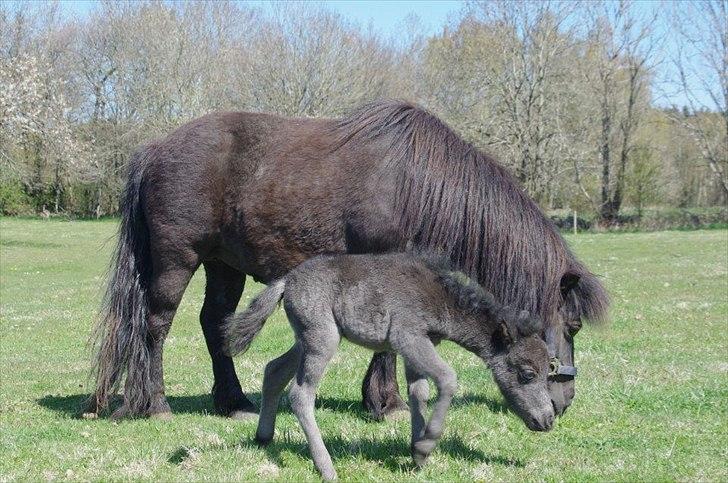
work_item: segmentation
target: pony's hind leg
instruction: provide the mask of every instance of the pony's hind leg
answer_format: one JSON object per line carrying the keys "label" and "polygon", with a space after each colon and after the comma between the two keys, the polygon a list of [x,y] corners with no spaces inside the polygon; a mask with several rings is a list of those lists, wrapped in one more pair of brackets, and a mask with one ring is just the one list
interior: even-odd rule
{"label": "pony's hind leg", "polygon": [[300,345],[296,343],[289,351],[268,363],[265,368],[262,391],[262,399],[259,419],[255,439],[259,444],[266,445],[273,439],[276,417],[281,393],[292,379],[298,369],[301,355]]}
{"label": "pony's hind leg", "polygon": [[[130,361],[125,387],[124,404],[111,415],[115,419],[131,416],[141,415],[167,419],[171,418],[171,409],[166,399],[163,372],[162,352],[164,342],[185,289],[194,272],[194,267],[175,266],[162,268],[155,264],[150,285],[147,318],[148,350],[138,355],[139,361]],[[140,414],[131,408],[143,407],[147,408],[144,414]],[[136,364],[142,367],[148,363],[148,373],[139,369]],[[145,397],[145,402],[136,401],[140,397]],[[148,361],[141,363],[143,357],[149,357]],[[140,388],[148,387],[148,393]]]}
{"label": "pony's hind leg", "polygon": [[256,412],[256,408],[243,392],[238,379],[232,359],[222,352],[223,342],[223,336],[221,332],[221,324],[225,317],[234,313],[244,288],[245,275],[219,261],[205,261],[206,285],[204,302],[200,315],[200,321],[208,350],[212,361],[214,380],[212,391],[214,408],[219,414],[239,419],[248,417]]}
{"label": "pony's hind leg", "polygon": [[[413,426],[413,438],[418,438],[412,445],[412,455],[415,462],[418,466],[423,465],[429,455],[434,449],[444,430],[444,423],[447,412],[457,387],[457,379],[454,370],[439,357],[432,342],[427,338],[412,339],[408,337],[403,337],[404,344],[398,344],[395,348],[403,357],[413,380],[426,376],[432,379],[437,387],[438,395],[430,418],[423,431]],[[419,412],[424,413],[424,406],[418,406]],[[413,413],[412,419],[415,423],[417,418]]]}
{"label": "pony's hind leg", "polygon": [[316,320],[300,320],[291,311],[287,311],[292,325],[297,334],[301,336],[299,342],[302,351],[296,377],[289,392],[289,397],[292,409],[302,427],[307,439],[311,455],[315,465],[324,480],[331,480],[336,479],[336,473],[330,456],[325,446],[314,415],[315,397],[317,388],[324,373],[327,365],[335,353],[340,340],[340,335],[333,317],[328,317],[317,314]]}

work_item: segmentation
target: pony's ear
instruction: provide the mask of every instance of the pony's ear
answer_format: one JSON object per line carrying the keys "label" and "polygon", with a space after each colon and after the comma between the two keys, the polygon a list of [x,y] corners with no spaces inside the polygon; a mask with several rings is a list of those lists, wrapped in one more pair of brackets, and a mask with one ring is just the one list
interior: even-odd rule
{"label": "pony's ear", "polygon": [[570,291],[574,289],[578,284],[580,279],[580,275],[570,272],[566,272],[562,277],[560,281],[560,291],[563,299],[566,299]]}

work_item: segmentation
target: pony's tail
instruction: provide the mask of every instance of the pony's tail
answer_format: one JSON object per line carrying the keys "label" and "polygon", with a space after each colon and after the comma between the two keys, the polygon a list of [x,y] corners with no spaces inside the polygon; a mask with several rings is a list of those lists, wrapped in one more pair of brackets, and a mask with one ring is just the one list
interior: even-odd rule
{"label": "pony's tail", "polygon": [[285,289],[285,279],[280,279],[273,282],[254,298],[246,310],[228,317],[223,328],[225,336],[224,353],[230,356],[235,356],[247,350],[249,346],[263,327],[267,319],[275,309],[283,296]]}
{"label": "pony's tail", "polygon": [[95,400],[90,401],[90,406],[98,413],[108,408],[112,396],[118,391],[122,377],[126,373],[125,405],[130,415],[138,415],[147,410],[151,400],[150,359],[150,339],[147,323],[148,298],[147,293],[151,267],[149,235],[141,204],[141,195],[145,161],[150,152],[144,148],[130,159],[127,181],[121,202],[121,220],[116,251],[111,263],[110,274],[102,308],[93,337],[96,349],[96,356],[93,373],[96,381]]}

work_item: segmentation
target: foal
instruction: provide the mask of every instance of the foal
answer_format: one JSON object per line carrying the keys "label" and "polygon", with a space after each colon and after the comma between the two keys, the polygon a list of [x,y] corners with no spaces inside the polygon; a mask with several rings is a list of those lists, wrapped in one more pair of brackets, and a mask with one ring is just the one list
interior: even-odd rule
{"label": "foal", "polygon": [[[355,343],[379,352],[392,350],[404,358],[412,425],[411,450],[416,465],[423,465],[442,434],[445,416],[456,388],[456,374],[439,356],[434,347],[442,339],[450,340],[481,357],[490,367],[501,391],[512,408],[533,431],[551,430],[554,420],[554,411],[547,391],[548,355],[546,346],[539,336],[542,324],[525,311],[519,312],[499,304],[478,285],[441,264],[410,254],[379,255],[342,255],[313,258],[298,266],[281,279],[272,283],[252,301],[248,309],[231,317],[226,324],[226,351],[230,356],[245,351],[282,298],[288,318],[295,332],[296,342],[290,350],[266,365],[262,391],[262,404],[256,437],[264,445],[272,440],[278,403],[282,391],[295,375],[289,394],[290,404],[305,433],[315,465],[324,479],[336,479],[336,473],[314,417],[315,393],[326,367],[336,350],[342,336]],[[431,378],[437,387],[438,395],[429,422],[424,422],[429,389],[427,378]]]}

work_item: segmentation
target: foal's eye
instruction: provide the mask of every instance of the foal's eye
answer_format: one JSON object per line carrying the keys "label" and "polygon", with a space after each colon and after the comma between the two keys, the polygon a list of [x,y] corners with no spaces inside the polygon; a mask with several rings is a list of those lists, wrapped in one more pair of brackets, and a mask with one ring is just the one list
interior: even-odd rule
{"label": "foal's eye", "polygon": [[536,377],[536,373],[533,370],[527,369],[519,371],[519,377],[523,383],[528,382],[532,380]]}

